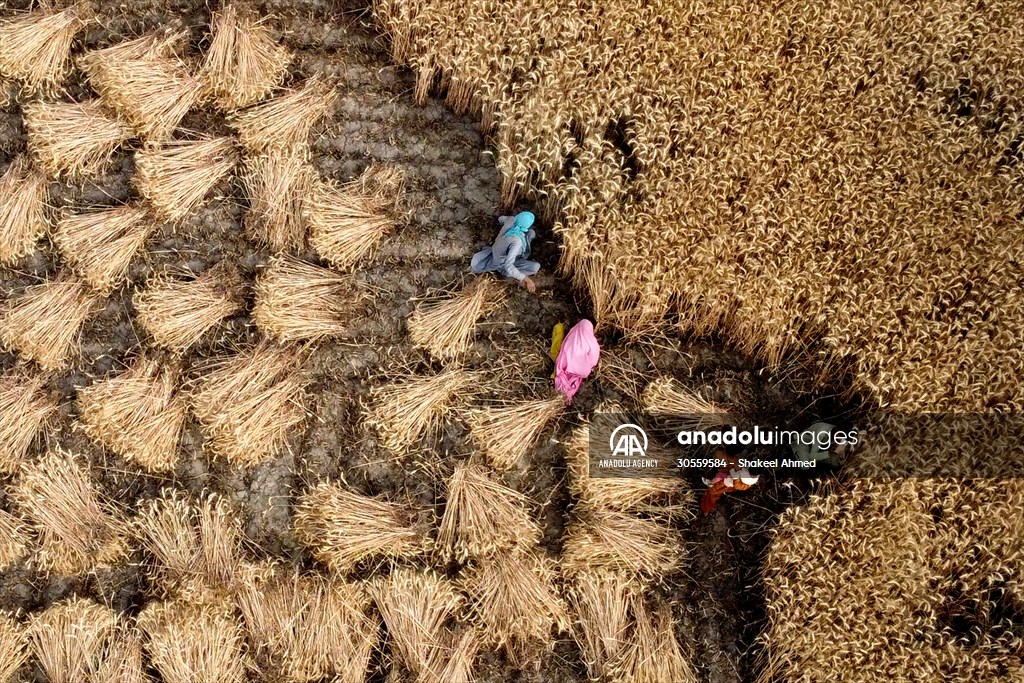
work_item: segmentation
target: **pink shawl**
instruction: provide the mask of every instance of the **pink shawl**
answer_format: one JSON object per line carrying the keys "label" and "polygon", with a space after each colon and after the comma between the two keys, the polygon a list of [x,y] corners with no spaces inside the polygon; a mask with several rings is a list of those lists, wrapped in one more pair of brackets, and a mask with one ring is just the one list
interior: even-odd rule
{"label": "pink shawl", "polygon": [[555,388],[565,396],[566,403],[570,402],[585,378],[589,376],[592,370],[599,360],[600,350],[594,331],[593,324],[588,320],[584,319],[579,322],[566,334],[556,360]]}

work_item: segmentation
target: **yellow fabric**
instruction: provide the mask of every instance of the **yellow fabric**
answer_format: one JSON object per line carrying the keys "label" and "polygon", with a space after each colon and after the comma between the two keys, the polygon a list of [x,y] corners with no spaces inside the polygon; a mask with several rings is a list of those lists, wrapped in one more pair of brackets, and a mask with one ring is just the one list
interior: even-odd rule
{"label": "yellow fabric", "polygon": [[[563,323],[556,323],[553,328],[552,333],[552,340],[549,354],[552,361],[555,362],[563,342],[565,331],[565,327]],[[555,378],[555,371],[552,371],[551,377]]]}

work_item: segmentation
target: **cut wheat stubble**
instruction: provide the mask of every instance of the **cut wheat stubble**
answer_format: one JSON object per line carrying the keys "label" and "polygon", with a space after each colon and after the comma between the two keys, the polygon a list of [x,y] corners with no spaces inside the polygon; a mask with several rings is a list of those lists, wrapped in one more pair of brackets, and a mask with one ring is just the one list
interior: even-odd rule
{"label": "cut wheat stubble", "polygon": [[119,375],[78,390],[78,403],[81,421],[88,436],[151,473],[172,471],[179,461],[179,443],[186,416],[184,401],[177,394],[178,371],[152,358],[140,358],[131,368]]}
{"label": "cut wheat stubble", "polygon": [[38,11],[21,17],[0,22],[0,74],[21,81],[29,92],[53,93],[63,84],[69,72],[69,62],[72,40],[93,16],[89,6],[84,1],[58,12]]}
{"label": "cut wheat stubble", "polygon": [[108,501],[103,500],[86,467],[77,457],[56,448],[38,459],[24,464],[11,492],[12,498],[22,516],[29,521],[39,543],[31,561],[43,571],[66,575],[74,575],[102,566],[107,566],[124,556],[127,549],[126,524]]}
{"label": "cut wheat stubble", "polygon": [[438,530],[437,547],[444,559],[465,562],[470,558],[485,559],[497,553],[526,549],[539,544],[542,534],[541,529],[529,515],[529,500],[517,491],[495,482],[485,468],[468,463],[456,467],[447,484],[445,508]]}
{"label": "cut wheat stubble", "polygon": [[267,245],[275,252],[296,251],[304,248],[306,240],[306,220],[304,212],[304,205],[313,188],[316,175],[315,169],[310,165],[307,154],[302,152],[277,152],[246,157],[243,179],[249,199],[250,205],[244,220],[245,229],[255,241]]}
{"label": "cut wheat stubble", "polygon": [[428,350],[432,356],[441,360],[452,360],[464,355],[468,349],[478,322],[481,317],[498,306],[506,295],[506,289],[491,277],[477,277],[455,297],[421,303],[410,317],[408,324],[409,333],[414,345]]}
{"label": "cut wheat stubble", "polygon": [[238,132],[242,145],[249,151],[257,155],[271,151],[299,150],[306,146],[310,131],[313,125],[331,110],[338,95],[336,89],[321,77],[315,76],[308,79],[301,88],[290,91],[271,100],[238,112],[231,116],[229,121]]}
{"label": "cut wheat stubble", "polygon": [[466,414],[466,421],[469,427],[471,437],[483,451],[490,464],[501,470],[513,469],[522,465],[526,456],[550,422],[563,412],[566,404],[561,396],[545,399],[537,399],[485,408],[474,408]]}
{"label": "cut wheat stubble", "polygon": [[28,150],[42,171],[53,177],[80,178],[94,176],[109,166],[115,151],[131,136],[131,132],[118,120],[110,117],[105,113],[98,99],[80,103],[38,102],[27,104],[23,109],[25,125],[28,135]]}
{"label": "cut wheat stubble", "polygon": [[27,157],[21,155],[12,162],[0,181],[0,226],[4,227],[0,233],[0,265],[9,265],[31,253],[38,239],[46,232],[48,225],[46,205],[49,193],[49,183],[43,174],[33,169]]}
{"label": "cut wheat stubble", "polygon": [[132,206],[125,206],[112,209],[76,214],[67,214],[58,222],[53,235],[53,241],[78,275],[99,295],[108,295],[126,280],[131,260],[139,251],[156,226],[150,221],[144,208]]}
{"label": "cut wheat stubble", "polygon": [[317,181],[304,204],[305,217],[309,225],[309,242],[321,257],[340,270],[352,269],[376,247],[384,236],[393,231],[396,226],[396,220],[393,215],[401,199],[405,175],[396,166],[371,165],[357,180],[340,186],[330,181]]}
{"label": "cut wheat stubble", "polygon": [[199,419],[207,441],[205,445],[212,453],[239,467],[253,467],[277,455],[285,446],[289,432],[303,423],[306,418],[305,403],[307,378],[301,367],[303,355],[299,350],[263,343],[233,357],[213,362],[189,388],[189,402],[193,411]]}
{"label": "cut wheat stubble", "polygon": [[139,191],[153,206],[160,218],[170,221],[180,220],[195,210],[214,187],[234,169],[238,161],[238,155],[233,141],[229,138],[214,138],[194,141],[171,141],[159,147],[148,147],[136,153],[137,170],[134,181]]}
{"label": "cut wheat stubble", "polygon": [[242,281],[237,275],[221,269],[212,269],[191,279],[166,275],[157,276],[146,283],[145,287],[133,295],[133,305],[137,320],[156,346],[181,355],[202,342],[219,323],[242,310],[244,303]]}
{"label": "cut wheat stubble", "polygon": [[100,297],[90,292],[82,282],[71,277],[28,287],[20,296],[3,303],[0,307],[0,340],[4,347],[16,351],[25,358],[33,361],[46,371],[57,371],[65,369],[78,350],[76,345],[80,331],[86,320],[100,302]]}
{"label": "cut wheat stubble", "polygon": [[362,495],[348,490],[336,484],[321,483],[301,494],[294,512],[296,536],[312,553],[316,559],[334,573],[343,576],[352,572],[358,564],[368,560],[386,561],[419,557],[429,549],[428,529],[420,523],[418,511],[408,506]]}
{"label": "cut wheat stubble", "polygon": [[17,472],[24,462],[34,442],[48,420],[55,412],[58,406],[58,401],[46,392],[47,377],[14,372],[0,376],[0,474],[12,474]]}
{"label": "cut wheat stubble", "polygon": [[345,336],[349,331],[354,312],[362,297],[353,280],[326,269],[290,256],[278,256],[273,258],[255,284],[255,303],[252,317],[257,326],[269,337],[281,343],[303,340],[318,340],[330,337]]}
{"label": "cut wheat stubble", "polygon": [[201,78],[221,109],[230,111],[256,104],[284,81],[292,56],[288,50],[276,42],[262,20],[257,19],[241,5],[231,2],[214,13],[211,24],[213,37],[200,73]]}

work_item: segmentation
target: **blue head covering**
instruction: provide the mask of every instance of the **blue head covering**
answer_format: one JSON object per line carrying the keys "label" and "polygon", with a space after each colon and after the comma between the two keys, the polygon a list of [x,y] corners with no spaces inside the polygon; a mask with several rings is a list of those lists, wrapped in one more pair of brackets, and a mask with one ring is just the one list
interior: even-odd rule
{"label": "blue head covering", "polygon": [[503,231],[504,235],[510,237],[519,237],[526,247],[526,241],[525,236],[532,226],[535,220],[535,215],[527,210],[516,215],[513,220],[512,224]]}

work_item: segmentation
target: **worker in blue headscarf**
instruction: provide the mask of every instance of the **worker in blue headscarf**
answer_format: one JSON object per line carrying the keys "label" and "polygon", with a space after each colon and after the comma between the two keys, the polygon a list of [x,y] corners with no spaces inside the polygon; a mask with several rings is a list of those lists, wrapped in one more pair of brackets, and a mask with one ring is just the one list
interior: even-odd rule
{"label": "worker in blue headscarf", "polygon": [[531,294],[536,292],[536,286],[530,277],[539,271],[540,263],[529,260],[532,241],[536,234],[532,227],[535,220],[534,214],[530,212],[521,212],[514,216],[501,216],[498,221],[502,227],[492,246],[484,248],[472,256],[471,269],[473,273],[497,272],[505,277],[517,280],[525,286]]}

